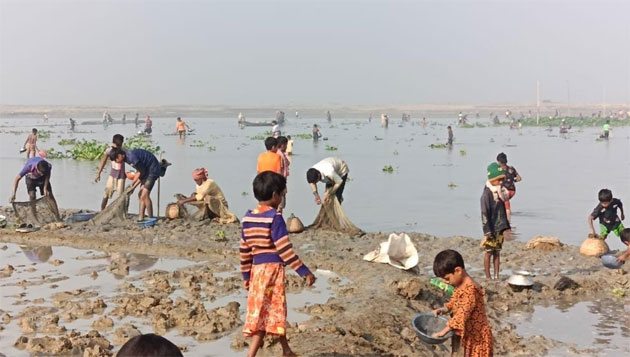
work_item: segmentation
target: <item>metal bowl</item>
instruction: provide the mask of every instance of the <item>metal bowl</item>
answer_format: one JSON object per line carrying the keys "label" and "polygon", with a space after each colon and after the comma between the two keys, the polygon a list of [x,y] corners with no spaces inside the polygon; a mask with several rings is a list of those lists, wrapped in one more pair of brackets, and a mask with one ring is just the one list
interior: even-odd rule
{"label": "metal bowl", "polygon": [[411,321],[414,329],[421,340],[429,344],[441,344],[448,340],[453,335],[452,330],[442,337],[436,338],[430,337],[434,333],[443,330],[446,326],[448,319],[442,316],[434,316],[433,313],[423,313],[418,315]]}
{"label": "metal bowl", "polygon": [[617,258],[614,254],[610,253],[609,254],[605,254],[601,256],[601,260],[603,265],[608,268],[611,269],[619,269],[625,263],[623,262],[617,262]]}
{"label": "metal bowl", "polygon": [[519,287],[532,287],[534,283],[532,279],[530,277],[522,275],[516,274],[511,276],[510,276],[507,282],[509,285]]}

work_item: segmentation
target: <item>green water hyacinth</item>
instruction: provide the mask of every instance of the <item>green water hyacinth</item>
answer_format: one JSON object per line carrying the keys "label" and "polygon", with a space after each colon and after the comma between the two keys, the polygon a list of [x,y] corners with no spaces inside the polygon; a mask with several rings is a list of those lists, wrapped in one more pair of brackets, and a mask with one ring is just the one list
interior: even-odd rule
{"label": "green water hyacinth", "polygon": [[84,139],[75,144],[68,152],[73,159],[78,160],[95,160],[100,159],[108,146],[107,144],[97,142],[96,140],[88,141]]}

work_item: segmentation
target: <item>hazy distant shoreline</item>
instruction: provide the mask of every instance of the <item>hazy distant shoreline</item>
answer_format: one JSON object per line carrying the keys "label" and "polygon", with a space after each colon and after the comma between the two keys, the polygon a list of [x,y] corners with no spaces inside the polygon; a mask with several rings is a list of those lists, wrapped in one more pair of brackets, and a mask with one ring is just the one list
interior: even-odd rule
{"label": "hazy distant shoreline", "polygon": [[[270,105],[180,105],[158,106],[112,106],[100,105],[80,106],[58,105],[0,105],[0,118],[29,117],[39,118],[46,114],[51,118],[100,118],[105,110],[116,119],[126,114],[128,120],[132,120],[137,112],[143,118],[148,114],[154,117],[191,117],[236,118],[239,112],[250,118],[273,118],[276,110],[283,110],[288,118],[294,118],[296,110],[302,118],[324,118],[327,110],[331,111],[333,118],[368,118],[371,113],[373,119],[378,119],[382,113],[388,114],[390,118],[396,119],[406,113],[411,115],[412,119],[448,117],[456,117],[460,111],[469,115],[469,119],[475,119],[478,112],[480,119],[488,119],[491,113],[503,118],[507,109],[517,118],[522,113],[526,116],[536,116],[536,105],[531,103],[509,103],[489,105],[459,104],[384,105],[328,105],[310,105],[288,104],[274,106]],[[605,107],[602,103],[577,103],[570,106],[570,116],[578,116],[581,112],[586,118],[599,111],[609,113],[630,110],[626,103],[607,103]],[[567,113],[567,104],[558,102],[545,102],[540,105],[540,116],[554,115],[556,110],[564,117]]]}

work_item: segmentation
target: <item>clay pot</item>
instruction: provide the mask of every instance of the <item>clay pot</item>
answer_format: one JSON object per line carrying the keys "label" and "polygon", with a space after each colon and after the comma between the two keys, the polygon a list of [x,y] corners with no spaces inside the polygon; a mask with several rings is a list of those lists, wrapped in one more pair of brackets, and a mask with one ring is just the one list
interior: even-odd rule
{"label": "clay pot", "polygon": [[180,209],[180,207],[175,203],[170,203],[166,206],[166,210],[165,215],[168,219],[176,219],[181,218]]}
{"label": "clay pot", "polygon": [[596,256],[598,257],[608,252],[609,252],[609,247],[603,239],[595,238],[587,238],[580,247],[580,254],[587,256]]}
{"label": "clay pot", "polygon": [[287,220],[287,229],[289,233],[299,233],[303,231],[304,230],[304,226],[300,219],[291,214],[291,215]]}

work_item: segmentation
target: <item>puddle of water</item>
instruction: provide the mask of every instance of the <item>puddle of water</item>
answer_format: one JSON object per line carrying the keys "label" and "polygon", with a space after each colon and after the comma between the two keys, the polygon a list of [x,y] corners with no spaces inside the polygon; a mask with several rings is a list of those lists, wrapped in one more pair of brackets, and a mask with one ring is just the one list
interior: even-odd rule
{"label": "puddle of water", "polygon": [[[595,349],[599,351],[598,355],[607,356],[630,355],[630,300],[606,299],[592,302],[582,302],[571,305],[560,305],[545,307],[537,306],[533,313],[516,313],[511,315],[510,322],[516,324],[516,332],[525,337],[540,335],[566,343],[573,344],[578,349]],[[549,352],[549,356],[556,356],[573,355],[564,348],[559,348]]]}
{"label": "puddle of water", "polygon": [[[453,122],[443,118],[424,129],[416,125],[392,126],[388,129],[381,128],[377,120],[354,127],[359,118],[350,118],[329,124],[325,120],[305,119],[293,120],[282,130],[288,134],[308,133],[314,123],[321,125],[323,134],[329,141],[316,143],[296,138],[289,179],[290,192],[288,196],[287,214],[293,212],[305,222],[311,222],[318,212],[304,178],[304,171],[326,156],[340,156],[349,163],[351,180],[346,187],[344,208],[350,219],[365,231],[417,231],[443,236],[462,235],[478,237],[482,234],[479,213],[479,199],[485,180],[484,169],[503,150],[523,177],[514,200],[514,225],[518,227],[518,240],[527,240],[536,235],[557,235],[563,242],[578,245],[584,240],[585,224],[558,224],[558,222],[573,222],[588,214],[597,203],[597,191],[604,185],[612,189],[616,197],[630,197],[630,170],[593,170],[570,159],[571,155],[581,158],[581,162],[597,162],[602,167],[627,167],[630,163],[628,153],[630,127],[615,128],[615,137],[607,142],[595,142],[599,128],[584,128],[582,132],[572,132],[569,140],[551,136],[541,128],[528,128],[521,133],[504,128],[455,129],[455,147],[451,150],[427,148],[430,143],[444,142],[446,133],[445,125]],[[181,141],[176,137],[162,135],[174,131],[174,119],[155,117],[153,140],[166,151],[165,155],[174,166],[162,180],[162,197],[169,199],[188,182],[192,192],[194,185],[188,174],[202,162],[224,192],[233,211],[238,215],[255,206],[256,202],[251,191],[252,175],[233,175],[233,167],[254,168],[257,155],[264,150],[262,142],[249,139],[265,132],[268,128],[238,128],[235,118],[185,118],[189,125],[196,128],[195,135]],[[52,180],[60,207],[98,209],[105,184],[92,184],[95,163],[63,159],[52,161],[54,168]],[[24,155],[19,155],[18,151],[26,136],[6,133],[15,126],[24,131],[43,123],[38,119],[18,118],[1,118],[0,125],[6,125],[0,132],[0,155],[3,165],[0,182],[10,182],[24,164]],[[71,137],[109,141],[114,133],[131,136],[138,130],[132,125],[114,125],[105,129],[96,125],[78,128],[92,133],[71,134],[63,127],[54,127],[52,137],[46,141],[40,140],[38,146],[60,150],[59,139]],[[200,140],[216,148],[216,152],[209,152],[206,147],[189,147],[193,140]],[[0,194],[0,202],[7,202],[10,192],[4,189]],[[392,165],[396,170],[391,174],[381,172],[384,165]],[[618,240],[613,240],[611,248],[625,248]],[[337,152],[326,151],[326,144],[338,147]],[[22,183],[17,197],[27,197]],[[548,182],[563,182],[550,190]],[[130,206],[133,210],[137,207],[135,195]],[[448,187],[450,181],[458,185],[453,189]],[[566,180],[567,177],[580,177],[580,180]],[[374,186],[388,189],[373,190]]]}
{"label": "puddle of water", "polygon": [[[103,315],[110,315],[116,305],[110,302],[111,298],[120,294],[117,290],[120,285],[128,281],[141,288],[140,275],[146,271],[157,270],[172,272],[178,269],[200,266],[200,263],[179,259],[167,259],[135,254],[127,254],[130,264],[130,274],[125,277],[117,277],[106,270],[109,265],[110,255],[97,251],[90,251],[64,247],[30,247],[7,244],[8,249],[0,251],[0,261],[3,265],[10,264],[16,268],[11,277],[0,279],[0,310],[8,312],[14,319],[5,328],[0,339],[0,351],[10,351],[11,356],[28,356],[28,353],[13,348],[12,344],[22,334],[16,317],[19,312],[32,303],[25,305],[15,305],[20,300],[45,299],[44,303],[35,306],[54,307],[51,296],[58,292],[80,289],[98,293],[108,306],[102,314],[69,322],[61,320],[59,324],[66,327],[68,331],[75,329],[85,334],[89,331],[94,320]],[[319,279],[314,287],[306,288],[300,293],[287,293],[288,313],[288,322],[298,323],[310,319],[309,315],[296,311],[305,306],[324,303],[335,294],[329,280],[333,279],[340,285],[351,282],[329,271],[318,270],[314,273]],[[176,344],[187,346],[188,350],[187,354],[198,356],[223,356],[236,353],[229,348],[235,333],[242,333],[239,326],[233,333],[218,340],[201,343],[190,337],[180,336],[176,328],[169,330],[164,336]],[[240,288],[235,294],[220,297],[214,301],[207,300],[204,304],[207,310],[223,306],[232,301],[237,301],[241,306],[242,321],[244,320],[247,303],[247,292]],[[128,316],[120,320],[115,318],[114,329],[100,333],[113,342],[113,330],[125,323],[131,323],[144,333],[154,332],[149,317],[140,317]],[[55,281],[23,288],[16,284],[22,281],[39,281],[44,277]],[[237,270],[212,273],[218,278],[241,277]],[[188,297],[181,288],[168,295],[172,299]],[[90,276],[91,271],[98,271],[98,277],[94,280]],[[50,263],[56,260],[63,260],[63,264],[56,266]],[[55,280],[67,277],[63,280]]]}

